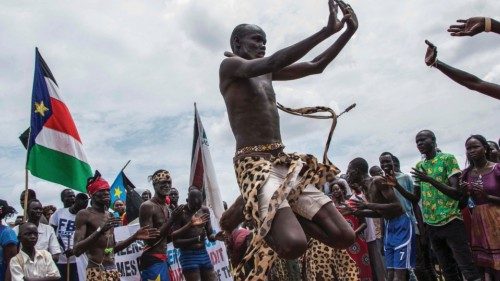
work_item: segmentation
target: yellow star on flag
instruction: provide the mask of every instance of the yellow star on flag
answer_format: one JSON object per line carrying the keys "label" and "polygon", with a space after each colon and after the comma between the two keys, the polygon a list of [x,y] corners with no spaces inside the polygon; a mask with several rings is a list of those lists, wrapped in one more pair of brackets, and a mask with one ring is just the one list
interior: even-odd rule
{"label": "yellow star on flag", "polygon": [[114,191],[114,195],[116,198],[120,198],[120,196],[122,193],[122,192],[119,187],[115,187]]}
{"label": "yellow star on flag", "polygon": [[45,116],[45,112],[49,110],[44,104],[43,100],[39,103],[35,102],[35,111],[33,112],[38,113],[43,117]]}
{"label": "yellow star on flag", "polygon": [[159,274],[154,280],[148,279],[148,281],[161,281],[160,276]]}

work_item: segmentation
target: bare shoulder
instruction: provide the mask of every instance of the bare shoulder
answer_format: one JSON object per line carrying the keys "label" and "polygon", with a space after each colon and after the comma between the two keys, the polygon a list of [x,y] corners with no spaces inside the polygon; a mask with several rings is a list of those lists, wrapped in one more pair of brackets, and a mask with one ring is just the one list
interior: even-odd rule
{"label": "bare shoulder", "polygon": [[381,176],[375,176],[373,177],[372,178],[372,184],[376,184],[377,185],[381,184],[385,182],[385,178]]}
{"label": "bare shoulder", "polygon": [[147,213],[153,212],[154,208],[155,205],[150,201],[149,200],[145,202],[144,202],[140,205],[139,212],[149,212]]}
{"label": "bare shoulder", "polygon": [[210,214],[210,211],[208,207],[204,206],[202,206],[201,209],[204,213],[206,213]]}
{"label": "bare shoulder", "polygon": [[373,179],[372,184],[374,184],[377,188],[378,189],[383,189],[390,188],[387,184],[387,179],[381,176],[375,176]]}
{"label": "bare shoulder", "polygon": [[243,64],[245,60],[239,57],[235,56],[233,57],[226,58],[221,62],[220,66],[219,71],[220,78],[228,78],[232,76],[231,74],[235,72],[241,64]]}
{"label": "bare shoulder", "polygon": [[88,209],[83,209],[79,211],[78,212],[76,215],[77,220],[78,218],[82,219],[87,218],[89,217],[90,213]]}
{"label": "bare shoulder", "polygon": [[77,213],[75,218],[75,222],[80,225],[83,224],[85,224],[89,222],[92,214],[90,213],[88,209],[85,209],[81,210]]}

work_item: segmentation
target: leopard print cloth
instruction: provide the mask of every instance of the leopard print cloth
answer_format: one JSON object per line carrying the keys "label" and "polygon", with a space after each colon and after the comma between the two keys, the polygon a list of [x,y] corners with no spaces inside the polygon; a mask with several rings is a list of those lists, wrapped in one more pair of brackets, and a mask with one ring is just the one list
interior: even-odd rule
{"label": "leopard print cloth", "polygon": [[[261,152],[259,155],[240,156],[235,158],[235,170],[240,191],[245,201],[244,213],[245,219],[254,227],[253,231],[254,235],[250,246],[247,250],[244,257],[241,262],[234,270],[233,275],[236,280],[241,280],[264,281],[277,255],[267,244],[264,239],[271,227],[272,221],[278,208],[286,198],[291,206],[296,201],[303,190],[309,184],[317,184],[322,180],[328,171],[336,174],[340,171],[333,165],[326,165],[319,163],[315,157],[311,155],[287,154],[281,153],[277,156],[267,155],[263,157]],[[283,182],[277,189],[271,198],[266,216],[263,221],[259,217],[258,197],[257,197],[259,189],[263,186],[269,176],[272,165],[287,165],[289,168],[286,176]],[[250,266],[244,265],[251,262]],[[298,184],[293,183],[297,180]]]}
{"label": "leopard print cloth", "polygon": [[121,274],[115,269],[111,270],[106,270],[99,268],[96,267],[92,268],[87,268],[86,271],[86,280],[89,281],[120,281],[120,278]]}
{"label": "leopard print cloth", "polygon": [[300,264],[298,260],[288,260],[277,258],[273,265],[271,269],[268,277],[268,281],[302,281],[301,275],[301,271]]}
{"label": "leopard print cloth", "polygon": [[344,249],[338,249],[332,248],[314,239],[310,239],[308,246],[308,249],[302,258],[302,268],[303,280],[352,281],[359,281],[359,273],[356,264]]}

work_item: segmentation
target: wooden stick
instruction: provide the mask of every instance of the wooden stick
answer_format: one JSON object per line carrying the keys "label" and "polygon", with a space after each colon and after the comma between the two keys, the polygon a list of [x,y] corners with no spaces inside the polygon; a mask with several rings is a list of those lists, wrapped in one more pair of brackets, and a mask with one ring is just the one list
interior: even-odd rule
{"label": "wooden stick", "polygon": [[127,162],[121,170],[122,173],[127,166],[128,166],[131,161],[132,160],[128,160]]}
{"label": "wooden stick", "polygon": [[28,221],[27,215],[28,203],[28,170],[29,169],[25,168],[25,187],[24,204],[24,212],[23,221],[26,222]]}
{"label": "wooden stick", "polygon": [[[71,258],[66,256],[66,263],[67,261],[66,270],[66,281],[70,281],[70,264],[69,259]],[[68,247],[67,247],[69,250],[70,246],[70,242],[71,236],[68,236]],[[63,252],[62,254],[64,254]],[[76,266],[76,263],[75,264]]]}
{"label": "wooden stick", "polygon": [[27,207],[28,201],[28,178],[29,178],[27,165],[29,156],[30,141],[31,133],[31,125],[30,125],[28,137],[27,147],[25,173],[25,189],[24,204],[24,208],[23,221],[26,222],[28,221],[27,214],[27,213],[28,205]]}

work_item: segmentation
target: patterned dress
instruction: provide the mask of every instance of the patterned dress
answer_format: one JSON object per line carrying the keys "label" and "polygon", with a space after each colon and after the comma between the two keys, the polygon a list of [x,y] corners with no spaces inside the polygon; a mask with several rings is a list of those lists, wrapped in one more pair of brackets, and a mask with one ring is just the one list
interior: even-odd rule
{"label": "patterned dress", "polygon": [[[492,269],[497,277],[500,277],[500,229],[499,225],[500,211],[500,206],[487,202],[489,201],[471,196],[474,200],[475,206],[472,211],[471,218],[471,225],[470,242],[474,260],[477,266]],[[497,163],[492,170],[480,176],[471,176],[468,170],[464,171],[463,180],[470,186],[474,182],[480,185],[488,195],[500,197],[500,164]]]}
{"label": "patterned dress", "polygon": [[[359,281],[371,281],[373,277],[371,268],[367,242],[365,240],[362,234],[357,235],[355,242],[347,250],[348,253],[355,262],[359,270]],[[362,224],[359,218],[353,215],[344,215],[344,217],[354,230],[356,230]],[[352,208],[351,200],[348,200],[347,202]]]}

